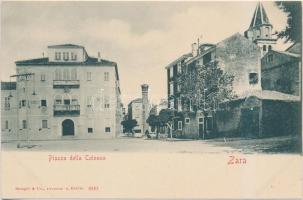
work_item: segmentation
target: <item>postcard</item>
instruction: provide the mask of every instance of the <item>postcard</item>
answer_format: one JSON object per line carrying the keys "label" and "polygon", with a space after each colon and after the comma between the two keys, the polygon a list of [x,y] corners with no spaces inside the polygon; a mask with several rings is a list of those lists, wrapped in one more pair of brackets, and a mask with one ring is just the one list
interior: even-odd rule
{"label": "postcard", "polygon": [[6,199],[53,198],[153,199],[301,199],[303,192],[302,147],[302,1],[221,2],[201,1],[190,2],[179,1],[3,1],[1,7],[1,198]]}

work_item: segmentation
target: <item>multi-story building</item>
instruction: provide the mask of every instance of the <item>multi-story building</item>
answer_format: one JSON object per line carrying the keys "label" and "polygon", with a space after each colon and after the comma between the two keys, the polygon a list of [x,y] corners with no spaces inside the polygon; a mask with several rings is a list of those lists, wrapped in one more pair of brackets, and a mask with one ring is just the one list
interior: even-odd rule
{"label": "multi-story building", "polygon": [[261,60],[262,72],[262,89],[267,90],[272,90],[294,95],[300,96],[301,92],[301,45],[302,44],[298,43],[293,45],[285,51],[278,51],[272,50],[267,53]]}
{"label": "multi-story building", "polygon": [[[48,57],[18,61],[16,63],[16,75],[11,76],[16,78],[15,87],[7,90],[8,85],[6,82],[2,88],[2,97],[7,98],[11,108],[1,105],[6,114],[2,111],[2,124],[7,123],[17,128],[13,131],[2,130],[2,136],[3,140],[18,139],[33,139],[41,140],[71,138],[112,138],[121,132],[121,125],[120,125],[122,114],[118,68],[116,63],[107,60],[101,59],[100,54],[95,58],[88,55],[84,47],[78,45],[68,44],[58,45],[48,46]],[[17,120],[13,121],[6,116],[13,115]],[[7,96],[13,90],[12,94]]]}
{"label": "multi-story building", "polygon": [[[230,134],[246,136],[263,136],[276,133],[269,121],[274,120],[278,121],[281,125],[288,127],[288,131],[280,130],[279,134],[284,134],[293,130],[297,132],[296,120],[298,114],[296,111],[299,99],[295,96],[282,94],[282,93],[271,91],[262,91],[261,82],[261,58],[268,50],[271,51],[276,40],[271,37],[272,25],[270,24],[262,4],[258,3],[250,26],[243,36],[237,33],[227,38],[216,44],[192,44],[192,53],[181,56],[166,67],[167,71],[167,80],[169,108],[184,113],[179,117],[175,116],[173,127],[176,135],[183,137],[199,138],[212,137],[216,134],[226,135]],[[234,76],[233,85],[233,91],[236,97],[234,100],[222,102],[212,102],[217,105],[215,110],[204,111],[208,109],[199,110],[193,107],[188,101],[184,101],[184,95],[182,90],[183,84],[181,76],[185,73],[188,74],[195,73],[195,70],[201,66],[206,65],[215,61],[218,63],[219,68],[230,75]],[[277,115],[273,114],[272,110],[280,106],[280,111],[293,110],[288,114],[284,114],[284,116],[295,118],[289,124],[285,124],[286,121]],[[222,106],[225,110],[221,110]]]}

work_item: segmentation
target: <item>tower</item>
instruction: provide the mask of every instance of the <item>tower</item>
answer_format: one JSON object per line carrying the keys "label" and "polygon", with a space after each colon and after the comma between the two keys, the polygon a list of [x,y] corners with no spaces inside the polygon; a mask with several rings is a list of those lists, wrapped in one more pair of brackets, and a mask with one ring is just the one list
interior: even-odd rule
{"label": "tower", "polygon": [[265,10],[261,2],[259,2],[256,7],[252,20],[248,29],[244,32],[245,37],[257,44],[260,48],[262,57],[269,51],[267,50],[271,50],[276,43],[276,39],[274,37],[273,39],[272,30],[273,27],[271,23],[270,23]]}
{"label": "tower", "polygon": [[148,117],[149,113],[149,105],[148,94],[148,90],[149,86],[147,84],[143,84],[141,85],[142,93],[142,115],[143,123],[142,121],[143,125],[143,133],[144,135],[147,129],[148,131],[149,127],[146,121]]}

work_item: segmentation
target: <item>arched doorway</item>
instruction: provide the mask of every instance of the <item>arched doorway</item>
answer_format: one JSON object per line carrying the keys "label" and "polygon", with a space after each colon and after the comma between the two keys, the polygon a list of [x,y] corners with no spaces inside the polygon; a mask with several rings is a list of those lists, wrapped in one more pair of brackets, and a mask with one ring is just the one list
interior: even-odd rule
{"label": "arched doorway", "polygon": [[72,120],[68,119],[67,119],[63,121],[62,124],[62,134],[63,136],[74,135],[75,131],[74,130],[74,122]]}

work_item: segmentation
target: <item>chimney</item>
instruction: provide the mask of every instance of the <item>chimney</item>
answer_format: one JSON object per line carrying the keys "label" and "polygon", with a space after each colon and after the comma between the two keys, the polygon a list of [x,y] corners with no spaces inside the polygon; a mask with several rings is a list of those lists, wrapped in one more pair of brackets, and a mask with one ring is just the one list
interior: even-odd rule
{"label": "chimney", "polygon": [[102,53],[98,52],[98,62],[101,62],[101,54]]}
{"label": "chimney", "polygon": [[193,57],[196,57],[198,53],[198,47],[197,43],[193,43],[192,46],[192,53]]}

